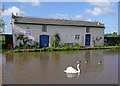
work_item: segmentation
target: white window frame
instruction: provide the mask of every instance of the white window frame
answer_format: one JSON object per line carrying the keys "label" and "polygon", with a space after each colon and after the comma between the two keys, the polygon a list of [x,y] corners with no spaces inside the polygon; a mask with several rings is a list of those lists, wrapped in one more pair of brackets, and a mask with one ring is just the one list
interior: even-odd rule
{"label": "white window frame", "polygon": [[80,35],[79,34],[75,34],[75,38],[76,40],[80,39]]}
{"label": "white window frame", "polygon": [[42,25],[42,32],[47,32],[47,25]]}

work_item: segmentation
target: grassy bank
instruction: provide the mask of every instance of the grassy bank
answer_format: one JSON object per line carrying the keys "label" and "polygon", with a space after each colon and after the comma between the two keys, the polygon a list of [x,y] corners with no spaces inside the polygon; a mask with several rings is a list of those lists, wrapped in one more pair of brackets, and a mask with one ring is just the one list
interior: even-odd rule
{"label": "grassy bank", "polygon": [[89,50],[102,49],[116,49],[120,48],[120,46],[104,46],[90,47],[85,47],[81,46],[77,47],[65,46],[67,47],[55,47],[57,48],[53,47],[51,48],[49,47],[37,49],[33,48],[35,49],[20,49],[6,50],[2,50],[2,52],[37,52],[50,51],[62,51],[75,50]]}

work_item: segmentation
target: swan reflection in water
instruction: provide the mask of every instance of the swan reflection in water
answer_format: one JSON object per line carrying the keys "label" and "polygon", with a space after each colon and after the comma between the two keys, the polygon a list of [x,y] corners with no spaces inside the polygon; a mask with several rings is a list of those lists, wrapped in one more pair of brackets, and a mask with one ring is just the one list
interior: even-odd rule
{"label": "swan reflection in water", "polygon": [[66,73],[66,76],[69,78],[77,77],[78,80],[78,77],[79,79],[80,73]]}

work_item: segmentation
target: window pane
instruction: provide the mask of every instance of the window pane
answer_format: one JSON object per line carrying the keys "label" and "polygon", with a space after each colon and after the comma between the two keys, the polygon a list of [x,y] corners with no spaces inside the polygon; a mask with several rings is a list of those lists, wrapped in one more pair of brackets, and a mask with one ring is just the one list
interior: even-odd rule
{"label": "window pane", "polygon": [[80,37],[80,35],[75,35],[75,39],[79,39]]}
{"label": "window pane", "polygon": [[47,26],[46,25],[42,25],[42,32],[47,32]]}
{"label": "window pane", "polygon": [[90,33],[90,27],[86,27],[86,33]]}

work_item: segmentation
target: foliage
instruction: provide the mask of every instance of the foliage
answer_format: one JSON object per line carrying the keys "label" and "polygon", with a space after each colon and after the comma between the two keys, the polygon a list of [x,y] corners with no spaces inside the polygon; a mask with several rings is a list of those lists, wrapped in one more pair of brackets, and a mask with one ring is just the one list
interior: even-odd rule
{"label": "foliage", "polygon": [[16,50],[13,51],[15,52],[20,52],[20,49],[16,49]]}
{"label": "foliage", "polygon": [[98,41],[99,42],[102,38],[103,37],[98,37],[94,38],[93,36],[92,40],[94,47]]}
{"label": "foliage", "polygon": [[19,42],[19,45],[15,47],[22,48],[30,48],[31,47],[30,43],[31,45],[31,42],[29,38],[24,36],[24,34],[18,34],[20,35],[15,35],[16,37],[16,42]]}
{"label": "foliage", "polygon": [[55,44],[54,40],[51,40],[51,47],[54,47],[54,42]]}
{"label": "foliage", "polygon": [[29,44],[25,44],[23,48],[30,48],[30,45]]}
{"label": "foliage", "polygon": [[4,20],[1,18],[0,19],[0,27],[3,28],[4,28],[5,24]]}
{"label": "foliage", "polygon": [[65,43],[64,42],[63,47],[67,46],[67,43]]}
{"label": "foliage", "polygon": [[77,43],[75,43],[75,47],[78,47],[80,45]]}
{"label": "foliage", "polygon": [[4,20],[1,18],[0,19],[0,30],[1,28],[0,32],[2,33],[2,28],[4,33],[5,25],[6,25]]}
{"label": "foliage", "polygon": [[5,41],[5,36],[0,36],[0,41]]}
{"label": "foliage", "polygon": [[34,42],[33,48],[37,48],[39,45],[39,43],[38,42]]}
{"label": "foliage", "polygon": [[111,33],[108,33],[104,34],[104,37],[118,37],[119,35],[115,32]]}
{"label": "foliage", "polygon": [[55,45],[56,48],[58,46],[60,41],[60,37],[58,33],[54,35],[55,39],[54,41]]}
{"label": "foliage", "polygon": [[[5,24],[5,21],[3,20],[3,18],[0,17],[0,33],[2,33],[2,29],[3,29],[3,33],[5,28],[5,26],[6,24]],[[2,2],[0,1],[0,15],[2,15],[3,12],[4,12],[4,5],[3,6],[1,6],[1,4]],[[1,7],[3,7],[1,8]]]}
{"label": "foliage", "polygon": [[37,52],[40,51],[38,52],[47,51],[62,51],[75,50],[88,50],[101,49],[117,49],[120,47],[118,46],[100,46],[92,47],[88,47],[80,48],[84,46],[79,46],[75,48],[75,47],[70,46],[66,46],[64,47],[60,47],[62,48],[57,47],[55,48],[51,47],[53,48],[48,47],[44,48],[46,47],[39,49],[34,49],[36,48],[32,49],[22,49],[8,50],[10,51],[6,50],[2,50],[2,52]]}

